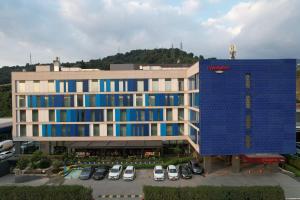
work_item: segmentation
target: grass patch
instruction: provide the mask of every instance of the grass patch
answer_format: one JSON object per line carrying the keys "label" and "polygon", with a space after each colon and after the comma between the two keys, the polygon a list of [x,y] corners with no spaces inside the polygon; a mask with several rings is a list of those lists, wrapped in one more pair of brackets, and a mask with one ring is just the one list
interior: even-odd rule
{"label": "grass patch", "polygon": [[284,170],[285,169],[289,171],[294,173],[296,175],[294,176],[300,177],[300,170],[289,164],[285,164],[284,166]]}

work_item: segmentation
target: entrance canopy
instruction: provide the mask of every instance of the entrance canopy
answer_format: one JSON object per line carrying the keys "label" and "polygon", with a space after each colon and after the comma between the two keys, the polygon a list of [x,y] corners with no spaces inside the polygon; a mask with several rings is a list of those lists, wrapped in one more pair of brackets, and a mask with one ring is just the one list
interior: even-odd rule
{"label": "entrance canopy", "polygon": [[162,147],[162,141],[147,141],[142,140],[138,141],[95,141],[91,142],[87,141],[79,142],[71,142],[66,145],[71,148],[82,149],[95,149],[104,148],[108,149],[117,148],[125,148],[130,149],[137,148],[158,148]]}
{"label": "entrance canopy", "polygon": [[281,156],[283,155],[275,154],[252,154],[248,155],[242,155],[241,157],[244,162],[254,163],[261,164],[273,164],[285,162],[285,157]]}

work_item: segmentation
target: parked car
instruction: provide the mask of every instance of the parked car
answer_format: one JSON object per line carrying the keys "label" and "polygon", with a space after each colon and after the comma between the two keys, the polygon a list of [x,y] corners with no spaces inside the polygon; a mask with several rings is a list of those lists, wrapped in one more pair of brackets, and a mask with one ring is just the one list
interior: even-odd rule
{"label": "parked car", "polygon": [[90,179],[93,174],[94,170],[92,167],[85,167],[81,172],[80,177],[79,175],[79,179],[83,180],[87,180]]}
{"label": "parked car", "polygon": [[169,165],[167,168],[167,173],[169,181],[170,180],[178,180],[179,178],[179,176],[177,168],[173,165]]}
{"label": "parked car", "polygon": [[135,168],[132,166],[127,166],[125,170],[124,171],[123,176],[123,180],[131,180],[131,181],[135,179]]}
{"label": "parked car", "polygon": [[114,165],[111,169],[108,176],[108,179],[115,180],[119,179],[121,175],[123,169],[122,165]]}
{"label": "parked car", "polygon": [[203,167],[199,165],[199,163],[195,160],[191,160],[190,162],[189,160],[189,164],[188,162],[190,169],[191,167],[192,173],[197,174],[202,174],[204,172]]}
{"label": "parked car", "polygon": [[181,178],[186,179],[191,179],[192,177],[192,172],[190,167],[186,164],[182,165],[180,165],[179,168],[179,173],[181,177]]}
{"label": "parked car", "polygon": [[0,155],[0,160],[3,160],[8,158],[12,156],[13,156],[13,152],[9,151],[3,151],[5,152],[1,152]]}
{"label": "parked car", "polygon": [[165,179],[163,167],[161,166],[155,166],[153,172],[155,182],[156,181],[163,180]]}
{"label": "parked car", "polygon": [[109,167],[107,166],[100,166],[96,168],[94,173],[93,175],[93,179],[96,180],[101,180],[105,178],[108,173],[109,169]]}

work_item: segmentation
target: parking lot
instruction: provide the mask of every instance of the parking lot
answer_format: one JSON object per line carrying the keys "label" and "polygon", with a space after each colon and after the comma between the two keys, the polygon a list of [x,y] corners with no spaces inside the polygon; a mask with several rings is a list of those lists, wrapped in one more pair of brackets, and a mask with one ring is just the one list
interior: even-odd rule
{"label": "parking lot", "polygon": [[[41,185],[57,185],[61,184],[70,185],[74,184],[87,186],[92,188],[94,197],[99,200],[108,198],[102,198],[102,195],[113,195],[117,196],[124,195],[142,195],[143,193],[142,189],[144,185],[164,186],[179,187],[205,185],[212,185],[219,186],[223,185],[230,186],[248,186],[271,185],[280,185],[284,190],[287,199],[300,199],[300,182],[293,178],[280,172],[259,174],[249,174],[244,172],[240,173],[231,173],[229,168],[227,168],[208,175],[204,177],[199,175],[194,175],[193,178],[188,180],[180,179],[176,181],[171,181],[167,180],[158,182],[153,180],[152,170],[136,170],[137,175],[135,181],[125,181],[121,179],[117,180],[109,180],[106,178],[102,180],[96,181],[92,179],[87,180],[73,179],[68,179],[59,178],[58,180],[45,178],[25,183],[19,184],[17,185],[30,185],[34,186]],[[14,175],[8,175],[0,178],[0,185],[9,185],[14,184]],[[124,199],[141,199],[141,197],[133,198],[121,198]]]}

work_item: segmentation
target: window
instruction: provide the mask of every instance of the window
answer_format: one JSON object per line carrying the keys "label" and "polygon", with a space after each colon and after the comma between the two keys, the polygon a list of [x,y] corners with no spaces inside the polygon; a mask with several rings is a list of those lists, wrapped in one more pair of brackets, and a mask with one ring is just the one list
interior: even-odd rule
{"label": "window", "polygon": [[152,91],[158,91],[159,89],[159,84],[158,79],[152,79]]}
{"label": "window", "polygon": [[95,107],[96,105],[96,95],[95,94],[91,94],[89,97],[90,97],[90,107]]}
{"label": "window", "polygon": [[41,97],[40,96],[36,96],[37,102],[37,107],[41,107]]}
{"label": "window", "polygon": [[61,136],[67,136],[66,125],[62,124],[61,131]]}
{"label": "window", "polygon": [[108,124],[107,127],[107,136],[113,136],[114,135],[113,132],[113,124]]}
{"label": "window", "polygon": [[251,127],[251,116],[250,115],[246,115],[246,129],[250,129]]}
{"label": "window", "polygon": [[138,80],[137,83],[137,91],[141,91],[139,92],[144,91],[144,80]]}
{"label": "window", "polygon": [[111,92],[114,92],[115,90],[115,81],[113,80],[110,81],[110,86]]}
{"label": "window", "polygon": [[172,125],[171,124],[167,124],[166,129],[166,135],[168,136],[172,136]]}
{"label": "window", "polygon": [[120,92],[124,91],[124,84],[123,80],[120,80],[119,83],[119,90]]}
{"label": "window", "polygon": [[26,137],[26,125],[20,125],[20,136],[22,137]]}
{"label": "window", "polygon": [[83,95],[77,95],[77,107],[82,107],[83,105]]}
{"label": "window", "polygon": [[122,124],[120,126],[120,136],[126,136],[126,125]]}
{"label": "window", "polygon": [[143,98],[142,94],[136,94],[136,106],[143,106]]}
{"label": "window", "polygon": [[172,109],[166,109],[166,120],[168,121],[172,121]]}
{"label": "window", "polygon": [[250,89],[251,85],[251,75],[250,74],[246,74],[245,77],[245,87],[248,89]]}
{"label": "window", "polygon": [[184,124],[178,124],[179,135],[184,135]]}
{"label": "window", "polygon": [[21,108],[26,106],[26,102],[25,97],[26,96],[22,95],[20,96],[19,97],[19,107],[21,107]]}
{"label": "window", "polygon": [[61,110],[60,113],[60,121],[62,122],[66,122],[67,119],[66,110]]}
{"label": "window", "polygon": [[111,106],[115,106],[115,96],[114,95],[110,95],[110,100]]}
{"label": "window", "polygon": [[47,107],[49,104],[49,97],[48,96],[44,96],[44,104],[45,106],[43,107]]}
{"label": "window", "polygon": [[54,137],[56,136],[56,126],[52,125],[51,128],[51,136]]}
{"label": "window", "polygon": [[184,120],[184,109],[182,108],[178,108],[178,120],[181,120],[179,121]]}
{"label": "window", "polygon": [[55,92],[55,84],[54,80],[49,80],[48,83],[48,91],[51,92]]}
{"label": "window", "polygon": [[146,111],[142,110],[140,112],[141,119],[140,117],[141,121],[145,121],[145,112]]}
{"label": "window", "polygon": [[95,110],[90,110],[90,118],[91,116],[90,120],[91,122],[95,122],[96,120],[96,114]]}
{"label": "window", "polygon": [[25,83],[25,81],[18,81],[18,92],[26,92]]}
{"label": "window", "polygon": [[76,91],[79,92],[83,92],[83,81],[76,81]]}
{"label": "window", "polygon": [[157,136],[157,124],[151,124],[151,136]]}
{"label": "window", "polygon": [[64,106],[67,107],[71,107],[71,96],[67,95],[64,95]]}
{"label": "window", "polygon": [[113,110],[112,109],[108,109],[107,112],[107,121],[113,121]]}
{"label": "window", "polygon": [[126,110],[121,110],[120,117],[120,121],[126,121]]}
{"label": "window", "polygon": [[124,106],[124,96],[123,95],[119,95],[119,106]]}
{"label": "window", "polygon": [[92,80],[91,83],[91,89],[90,87],[91,91],[90,89],[91,92],[95,92],[99,91],[98,87],[99,83],[98,85],[98,80]]}
{"label": "window", "polygon": [[24,110],[20,110],[20,122],[26,122],[26,111]]}
{"label": "window", "polygon": [[251,108],[251,98],[248,94],[246,97],[246,108],[249,109]]}
{"label": "window", "polygon": [[33,127],[33,136],[35,137],[39,136],[39,125],[35,125],[31,126]]}
{"label": "window", "polygon": [[173,106],[174,106],[174,96],[172,95],[169,96],[169,100],[170,102],[169,101],[170,104],[168,105]]}
{"label": "window", "polygon": [[99,128],[99,124],[94,124],[93,127],[93,135],[95,136],[99,136],[100,134]]}
{"label": "window", "polygon": [[178,79],[178,90],[180,91],[184,91],[184,79],[180,78],[182,79]]}
{"label": "window", "polygon": [[78,126],[77,124],[78,128],[78,135],[80,136],[84,136],[84,127],[85,129],[84,125],[79,124]]}
{"label": "window", "polygon": [[171,79],[165,79],[165,91],[171,91]]}
{"label": "window", "polygon": [[251,148],[251,136],[250,135],[246,135],[245,138],[245,145],[247,148]]}
{"label": "window", "polygon": [[34,82],[33,80],[34,88],[34,92],[40,92],[40,81],[35,80]]}
{"label": "window", "polygon": [[183,106],[184,104],[184,94],[178,94],[178,104],[179,106]]}
{"label": "window", "polygon": [[155,95],[149,95],[149,106],[155,106]]}
{"label": "window", "polygon": [[55,111],[53,110],[49,110],[49,122],[54,122],[55,120]]}
{"label": "window", "polygon": [[37,122],[39,117],[38,114],[38,110],[32,110],[32,120],[33,122]]}
{"label": "window", "polygon": [[149,110],[149,121],[153,121],[154,119],[153,110]]}

